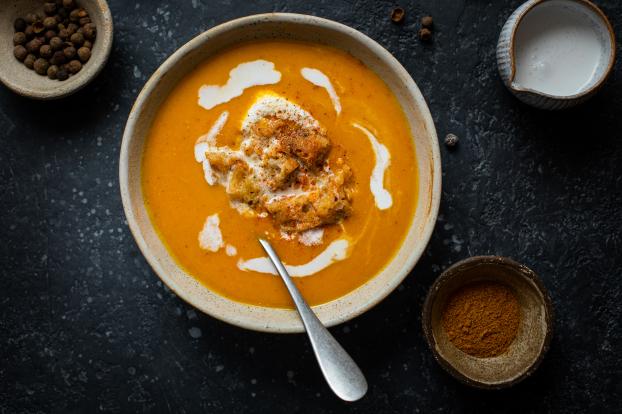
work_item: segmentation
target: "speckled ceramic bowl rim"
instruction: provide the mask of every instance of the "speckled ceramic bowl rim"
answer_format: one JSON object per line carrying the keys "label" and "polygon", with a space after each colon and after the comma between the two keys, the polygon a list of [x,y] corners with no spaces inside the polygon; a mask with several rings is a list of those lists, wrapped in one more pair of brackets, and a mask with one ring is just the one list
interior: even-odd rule
{"label": "speckled ceramic bowl rim", "polygon": [[[601,19],[609,34],[611,45],[608,64],[606,69],[602,73],[599,80],[589,88],[579,93],[572,95],[553,95],[527,88],[519,88],[512,86],[512,89],[519,92],[528,92],[554,99],[563,100],[574,100],[586,96],[599,89],[611,74],[614,66],[616,54],[616,45],[615,34],[609,20],[600,8],[589,0],[566,0],[576,2],[593,10]],[[535,0],[532,4],[527,7],[516,19],[511,33],[509,50],[511,63],[511,71],[509,80],[509,84],[512,85],[516,72],[515,46],[514,43],[516,32],[523,18],[536,7],[541,4],[551,0]]]}
{"label": "speckled ceramic bowl rim", "polygon": [[[96,78],[106,65],[108,59],[112,48],[113,40],[114,27],[112,15],[106,0],[94,0],[96,12],[100,14],[103,27],[97,27],[98,32],[96,42],[96,48],[103,48],[92,54],[91,58],[86,64],[81,72],[62,82],[58,81],[58,87],[51,92],[44,92],[30,85],[26,86],[15,82],[11,77],[10,73],[6,74],[3,70],[0,70],[0,81],[8,88],[19,95],[30,98],[40,100],[52,100],[59,99],[74,94],[89,84],[92,80]],[[87,66],[94,69],[87,71]]]}
{"label": "speckled ceramic bowl rim", "polygon": [[[225,322],[245,328],[259,331],[281,333],[298,333],[304,330],[294,310],[287,310],[296,323],[291,322],[280,326],[260,324],[249,318],[240,317],[232,312],[225,313],[206,309],[207,305],[196,302],[184,291],[176,289],[156,257],[151,251],[139,227],[137,217],[133,211],[129,189],[129,160],[130,144],[142,109],[157,86],[161,78],[187,54],[199,48],[212,38],[240,28],[273,22],[316,26],[353,38],[394,71],[402,81],[403,87],[416,104],[420,113],[422,123],[427,132],[430,141],[429,166],[431,173],[431,181],[428,188],[429,194],[429,203],[424,207],[426,220],[420,231],[405,255],[406,259],[398,272],[380,289],[373,291],[373,295],[363,296],[355,308],[348,311],[332,312],[338,305],[326,307],[322,320],[325,325],[332,326],[351,319],[365,312],[381,301],[398,286],[410,272],[423,253],[432,234],[438,213],[441,191],[441,174],[440,151],[434,123],[426,103],[419,89],[403,66],[385,49],[373,40],[355,29],[333,21],[313,16],[285,13],[269,13],[249,16],[230,21],[217,26],[197,36],[181,47],[158,68],[141,91],[129,115],[122,142],[119,167],[121,196],[128,224],[140,250],[161,280],[181,298],[204,312]],[[344,307],[353,300],[372,281],[369,281],[353,291],[318,308],[342,302]],[[244,304],[250,308],[274,311],[286,311],[282,309],[267,308]],[[407,238],[414,232],[415,226],[414,221],[410,226]],[[233,301],[214,292],[217,295],[231,302]],[[403,242],[400,252],[406,247]],[[390,263],[396,260],[395,256]]]}
{"label": "speckled ceramic bowl rim", "polygon": [[[492,390],[510,387],[524,380],[536,371],[548,351],[553,334],[554,313],[551,299],[547,290],[540,278],[535,272],[526,266],[506,257],[500,256],[474,256],[455,263],[443,272],[430,287],[423,306],[422,319],[422,327],[429,346],[437,362],[450,374],[464,384],[478,388]],[[443,288],[445,281],[460,274],[461,270],[479,264],[501,265],[517,269],[519,273],[531,281],[542,296],[546,314],[546,322],[547,328],[542,347],[536,359],[522,374],[506,382],[490,384],[474,380],[464,375],[454,368],[452,364],[437,351],[432,325],[432,308],[437,295]]]}

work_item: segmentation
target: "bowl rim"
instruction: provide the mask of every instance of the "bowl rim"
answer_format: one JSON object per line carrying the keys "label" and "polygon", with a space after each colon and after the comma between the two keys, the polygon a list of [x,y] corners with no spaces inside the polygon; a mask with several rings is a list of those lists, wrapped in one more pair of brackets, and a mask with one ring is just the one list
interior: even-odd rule
{"label": "bowl rim", "polygon": [[[453,264],[438,276],[431,286],[424,301],[421,320],[425,338],[436,360],[444,370],[464,384],[477,388],[489,390],[507,388],[520,382],[533,374],[541,364],[550,347],[554,329],[554,310],[550,296],[540,277],[530,268],[508,257],[492,255],[471,256]],[[510,267],[525,278],[532,282],[542,297],[545,310],[546,331],[542,346],[536,359],[518,376],[502,382],[490,383],[479,381],[466,376],[457,370],[450,361],[443,357],[436,348],[436,341],[434,337],[432,325],[432,308],[438,294],[447,278],[458,277],[465,268],[478,264],[485,264]]]}
{"label": "bowl rim", "polygon": [[[329,29],[351,37],[360,42],[395,71],[405,83],[404,87],[419,107],[422,122],[428,132],[430,143],[431,182],[429,191],[431,195],[427,219],[418,238],[418,243],[407,256],[400,271],[374,295],[349,312],[342,312],[329,318],[322,318],[326,327],[334,326],[360,315],[373,307],[389,295],[406,277],[423,254],[431,237],[439,210],[441,193],[441,172],[440,151],[435,127],[431,114],[423,96],[411,76],[392,54],[372,39],[355,29],[334,21],[310,15],[291,13],[264,13],[239,18],[222,23],[196,36],[179,48],[158,67],[140,92],[129,114],[121,145],[119,168],[119,180],[121,196],[125,215],[132,234],[141,252],[159,278],[184,301],[215,318],[236,326],[256,331],[276,333],[303,333],[305,328],[301,325],[280,326],[259,324],[222,313],[209,312],[181,289],[177,289],[161,266],[142,234],[130,200],[129,181],[129,162],[130,146],[142,109],[157,86],[160,79],[187,54],[201,46],[212,38],[247,25],[280,23],[310,25]],[[365,286],[367,282],[347,294],[328,303],[332,303],[340,300]],[[240,303],[219,294],[202,285],[206,289],[231,302]],[[296,310],[286,310],[295,315]],[[255,305],[245,304],[252,307],[263,308]],[[414,225],[414,221],[409,228],[411,232]]]}
{"label": "bowl rim", "polygon": [[[24,97],[44,101],[60,99],[72,95],[85,87],[101,73],[105,66],[111,53],[114,35],[114,26],[112,14],[109,6],[106,0],[93,0],[94,8],[101,17],[105,27],[97,27],[97,37],[96,41],[103,47],[101,54],[93,54],[87,63],[96,63],[94,70],[86,77],[71,77],[67,80],[59,83],[59,87],[49,91],[43,91],[36,87],[15,82],[10,75],[0,69],[0,82],[13,92]],[[100,62],[96,61],[99,56]],[[11,53],[11,58],[14,58]]]}

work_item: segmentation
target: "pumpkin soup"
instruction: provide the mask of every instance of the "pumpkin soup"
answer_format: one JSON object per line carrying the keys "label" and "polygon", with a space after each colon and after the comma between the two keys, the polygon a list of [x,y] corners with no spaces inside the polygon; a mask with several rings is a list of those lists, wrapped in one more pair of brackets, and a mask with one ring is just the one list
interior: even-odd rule
{"label": "pumpkin soup", "polygon": [[264,41],[244,44],[213,55],[184,78],[164,101],[155,117],[145,145],[142,168],[143,195],[151,219],[167,249],[186,271],[212,290],[233,300],[263,306],[292,308],[290,296],[257,241],[259,235],[270,240],[308,302],[314,306],[341,297],[365,283],[391,261],[405,237],[415,211],[418,184],[415,151],[409,126],[399,103],[382,79],[353,56],[331,47],[307,43],[282,41]]}

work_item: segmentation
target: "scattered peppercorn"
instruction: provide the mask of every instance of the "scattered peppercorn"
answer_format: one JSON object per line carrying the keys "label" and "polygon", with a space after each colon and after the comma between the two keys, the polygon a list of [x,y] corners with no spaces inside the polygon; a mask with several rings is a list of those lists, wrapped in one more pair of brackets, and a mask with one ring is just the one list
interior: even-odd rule
{"label": "scattered peppercorn", "polygon": [[52,79],[56,79],[57,78],[57,74],[59,70],[59,67],[55,65],[51,65],[48,69],[47,74],[48,78]]}
{"label": "scattered peppercorn", "polygon": [[43,2],[43,14],[31,13],[22,18],[15,19],[13,25],[15,30],[13,40],[15,58],[24,63],[27,68],[33,69],[40,75],[46,75],[51,79],[66,80],[72,75],[78,73],[90,58],[97,31],[96,25],[92,21],[87,10],[78,6],[75,0],[47,0]]}
{"label": "scattered peppercorn", "polygon": [[90,59],[91,55],[91,51],[89,48],[85,47],[82,47],[78,49],[77,53],[79,58],[83,63],[87,62]]}
{"label": "scattered peppercorn", "polygon": [[433,27],[433,18],[430,16],[425,16],[421,19],[421,23],[422,27],[426,28],[431,30]]}
{"label": "scattered peppercorn", "polygon": [[14,45],[22,45],[26,43],[27,39],[25,33],[21,32],[17,32],[14,34],[13,41]]}
{"label": "scattered peppercorn", "polygon": [[14,56],[20,61],[24,61],[24,59],[28,56],[28,52],[26,48],[22,45],[16,45],[14,49]]}
{"label": "scattered peppercorn", "polygon": [[34,69],[38,74],[42,75],[46,75],[49,67],[49,64],[47,60],[43,58],[38,58],[34,63]]}
{"label": "scattered peppercorn", "polygon": [[397,7],[392,10],[391,15],[391,20],[395,23],[400,23],[404,20],[405,14],[405,10],[401,7]]}
{"label": "scattered peppercorn", "polygon": [[448,133],[450,134],[447,134],[444,140],[445,145],[450,148],[453,148],[458,144],[459,140],[458,136],[452,133]]}
{"label": "scattered peppercorn", "polygon": [[421,28],[418,33],[420,40],[424,42],[428,42],[431,41],[432,37],[432,31],[427,28]]}
{"label": "scattered peppercorn", "polygon": [[35,60],[36,60],[36,56],[33,54],[28,54],[24,60],[24,64],[27,68],[32,69],[33,69]]}

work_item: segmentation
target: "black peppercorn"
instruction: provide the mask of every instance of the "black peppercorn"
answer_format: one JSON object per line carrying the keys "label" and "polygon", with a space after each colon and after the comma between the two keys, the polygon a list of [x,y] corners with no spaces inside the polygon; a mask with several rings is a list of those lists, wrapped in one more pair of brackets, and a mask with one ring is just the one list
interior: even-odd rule
{"label": "black peppercorn", "polygon": [[404,19],[405,15],[405,11],[402,7],[397,7],[392,10],[391,15],[391,20],[395,23],[401,23]]}
{"label": "black peppercorn", "polygon": [[39,50],[43,43],[38,39],[36,38],[28,42],[25,46],[29,53],[36,54]]}
{"label": "black peppercorn", "polygon": [[45,14],[49,16],[53,16],[56,13],[57,7],[56,3],[52,2],[46,2],[44,5],[43,9]]}
{"label": "black peppercorn", "polygon": [[32,69],[33,69],[34,63],[37,58],[36,57],[34,54],[28,54],[24,60],[24,64],[27,68]]}
{"label": "black peppercorn", "polygon": [[14,22],[14,27],[15,31],[20,32],[26,31],[25,30],[27,25],[26,21],[22,18],[17,18]]}
{"label": "black peppercorn", "polygon": [[51,79],[55,79],[57,78],[57,74],[59,70],[59,67],[55,65],[51,65],[48,69],[47,72],[47,76]]}
{"label": "black peppercorn", "polygon": [[48,30],[47,32],[46,30],[44,37],[45,35],[46,42],[49,42],[52,38],[57,36],[57,35],[56,31],[52,30]]}
{"label": "black peppercorn", "polygon": [[88,40],[85,40],[84,44],[83,45],[84,48],[92,49],[92,42]]}
{"label": "black peppercorn", "polygon": [[46,59],[40,58],[34,62],[34,69],[38,74],[42,75],[46,75],[49,67],[49,63]]}
{"label": "black peppercorn", "polygon": [[79,10],[75,9],[76,10],[72,10],[69,15],[69,18],[71,22],[78,22],[80,18],[79,15]]}
{"label": "black peppercorn", "polygon": [[422,27],[430,29],[432,29],[433,25],[433,18],[430,16],[425,16],[421,19],[421,23]]}
{"label": "black peppercorn", "polygon": [[52,57],[53,53],[53,51],[50,45],[46,44],[45,44],[41,46],[39,50],[39,56],[46,59],[50,59]]}
{"label": "black peppercorn", "polygon": [[92,23],[87,23],[89,24],[84,25],[82,29],[83,29],[83,34],[85,38],[91,40],[95,39],[96,35],[96,25]]}
{"label": "black peppercorn", "polygon": [[424,42],[428,42],[431,41],[432,36],[432,32],[427,28],[421,28],[418,33],[420,40]]}
{"label": "black peppercorn", "polygon": [[71,46],[67,46],[69,47],[64,48],[63,52],[65,56],[68,60],[73,59],[76,55],[77,51],[75,47]]}
{"label": "black peppercorn", "polygon": [[452,148],[456,146],[458,144],[459,140],[458,136],[452,133],[448,133],[450,134],[447,134],[444,140],[445,145],[450,148]]}
{"label": "black peppercorn", "polygon": [[68,70],[71,74],[75,74],[77,73],[82,69],[82,65],[80,61],[76,60],[72,60],[67,64],[67,68]]}
{"label": "black peppercorn", "polygon": [[82,47],[78,49],[77,53],[79,58],[83,63],[87,62],[90,59],[91,55],[91,51],[89,48],[85,47]]}
{"label": "black peppercorn", "polygon": [[66,9],[61,7],[58,11],[58,15],[61,20],[63,20],[67,19],[69,13],[68,12]]}
{"label": "black peppercorn", "polygon": [[19,61],[23,61],[27,57],[28,53],[27,49],[22,45],[16,45],[14,49],[14,55]]}
{"label": "black peppercorn", "polygon": [[83,8],[80,8],[78,11],[78,17],[81,18],[89,17],[89,15],[87,11]]}
{"label": "black peppercorn", "polygon": [[91,23],[91,19],[89,17],[79,18],[79,23],[82,27],[83,26],[87,24]]}
{"label": "black peppercorn", "polygon": [[61,65],[66,62],[65,54],[61,51],[55,51],[50,61],[50,63],[54,65]]}
{"label": "black peppercorn", "polygon": [[70,35],[76,32],[79,27],[79,26],[74,23],[70,23],[67,25],[67,29],[70,34]]}
{"label": "black peppercorn", "polygon": [[58,80],[63,81],[69,78],[69,74],[64,68],[60,68],[58,71],[56,76]]}
{"label": "black peppercorn", "polygon": [[59,37],[52,37],[54,38],[50,39],[50,45],[54,51],[60,50],[62,48],[63,44],[63,40]]}
{"label": "black peppercorn", "polygon": [[45,27],[43,23],[44,22],[38,21],[34,23],[33,22],[32,28],[33,26],[33,32],[36,34],[42,33],[46,28]]}
{"label": "black peppercorn", "polygon": [[70,40],[74,45],[79,47],[80,46],[84,43],[84,37],[82,33],[76,32],[70,36]]}
{"label": "black peppercorn", "polygon": [[18,32],[14,34],[13,41],[14,45],[22,45],[26,43],[27,42],[27,38],[24,32]]}
{"label": "black peppercorn", "polygon": [[32,25],[28,25],[25,29],[24,32],[27,38],[28,39],[32,39],[34,36],[35,35],[34,32]]}
{"label": "black peppercorn", "polygon": [[39,16],[33,13],[28,13],[25,18],[25,22],[29,24],[33,24],[39,20]]}
{"label": "black peppercorn", "polygon": [[58,22],[57,21],[55,17],[47,17],[43,20],[43,24],[46,30],[52,30],[56,28]]}
{"label": "black peppercorn", "polygon": [[63,0],[63,2],[62,3],[64,8],[69,9],[73,9],[76,7],[75,2],[74,0]]}
{"label": "black peppercorn", "polygon": [[71,35],[67,29],[61,29],[59,32],[59,37],[64,40],[65,40],[69,39]]}

